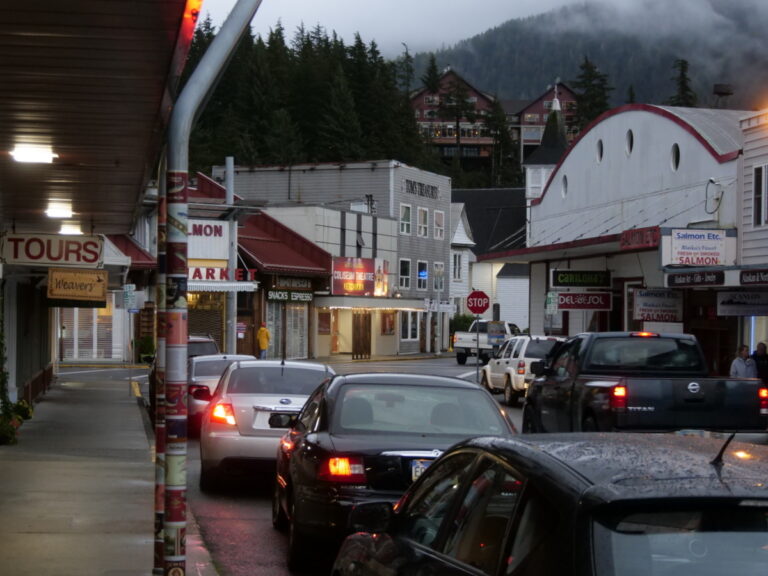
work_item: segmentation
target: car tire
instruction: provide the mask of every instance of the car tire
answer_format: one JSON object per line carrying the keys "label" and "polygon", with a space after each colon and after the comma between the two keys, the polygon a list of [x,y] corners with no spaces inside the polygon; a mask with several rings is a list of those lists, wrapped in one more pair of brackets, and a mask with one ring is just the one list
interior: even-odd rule
{"label": "car tire", "polygon": [[290,502],[291,514],[288,525],[288,539],[287,562],[288,569],[292,572],[300,572],[307,568],[309,561],[312,557],[309,547],[309,540],[305,534],[296,526],[295,517],[295,505],[292,498]]}
{"label": "car tire", "polygon": [[199,487],[202,492],[210,493],[218,491],[220,487],[220,478],[218,472],[208,467],[201,466],[199,482]]}
{"label": "car tire", "polygon": [[508,375],[505,379],[504,392],[504,401],[507,406],[517,406],[519,401],[520,395],[512,386],[511,380]]}
{"label": "car tire", "polygon": [[488,391],[488,392],[493,393],[493,391],[490,386],[488,379],[487,374],[484,370],[481,376],[481,387],[482,387]]}
{"label": "car tire", "polygon": [[598,428],[597,422],[594,416],[590,414],[590,415],[585,416],[582,422],[582,431],[589,432],[595,432],[599,431],[599,426]]}
{"label": "car tire", "polygon": [[461,365],[465,365],[467,361],[467,355],[463,353],[457,353],[456,358],[458,364]]}
{"label": "car tire", "polygon": [[281,504],[279,488],[277,482],[275,482],[272,499],[272,524],[275,529],[281,532],[287,532],[289,527],[289,520]]}
{"label": "car tire", "polygon": [[529,405],[525,405],[523,410],[522,423],[522,433],[538,433],[542,431],[533,408]]}

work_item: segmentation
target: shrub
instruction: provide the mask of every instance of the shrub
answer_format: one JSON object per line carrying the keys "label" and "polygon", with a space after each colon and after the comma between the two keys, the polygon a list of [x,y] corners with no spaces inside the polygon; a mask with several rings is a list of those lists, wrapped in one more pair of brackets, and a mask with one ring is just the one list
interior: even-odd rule
{"label": "shrub", "polygon": [[23,420],[28,420],[32,417],[33,413],[33,408],[26,400],[22,399],[15,403],[12,409],[14,414]]}

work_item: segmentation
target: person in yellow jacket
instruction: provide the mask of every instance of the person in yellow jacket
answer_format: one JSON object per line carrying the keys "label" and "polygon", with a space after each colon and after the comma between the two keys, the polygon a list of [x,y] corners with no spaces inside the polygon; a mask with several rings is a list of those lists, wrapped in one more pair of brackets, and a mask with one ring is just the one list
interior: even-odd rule
{"label": "person in yellow jacket", "polygon": [[267,327],[266,322],[262,322],[256,336],[259,349],[259,359],[266,359],[271,335]]}

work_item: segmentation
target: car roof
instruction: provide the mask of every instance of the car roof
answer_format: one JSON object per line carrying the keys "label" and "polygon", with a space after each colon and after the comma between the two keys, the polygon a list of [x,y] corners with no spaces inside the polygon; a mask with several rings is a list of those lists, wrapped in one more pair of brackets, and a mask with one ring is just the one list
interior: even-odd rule
{"label": "car roof", "polygon": [[452,377],[422,374],[387,373],[385,372],[377,373],[371,372],[369,373],[356,373],[341,375],[336,375],[328,385],[329,389],[336,388],[346,384],[375,384],[416,385],[420,386],[443,387],[483,390],[475,384],[466,380]]}
{"label": "car roof", "polygon": [[768,446],[733,441],[724,452],[722,468],[712,464],[725,443],[725,439],[662,433],[570,433],[566,434],[525,434],[511,438],[475,439],[463,443],[488,450],[531,474],[550,476],[557,482],[570,484],[571,489],[581,493],[583,506],[597,505],[624,500],[714,497],[768,498]]}
{"label": "car roof", "polygon": [[224,353],[220,354],[215,354],[201,355],[190,357],[189,360],[196,363],[209,361],[230,360],[256,360],[256,356],[245,354],[229,354]]}
{"label": "car roof", "polygon": [[188,341],[191,342],[202,342],[215,341],[214,337],[202,335],[188,335]]}
{"label": "car roof", "polygon": [[318,362],[310,362],[298,360],[265,360],[253,359],[239,362],[231,369],[254,367],[279,367],[298,368],[311,369],[332,372],[331,366]]}

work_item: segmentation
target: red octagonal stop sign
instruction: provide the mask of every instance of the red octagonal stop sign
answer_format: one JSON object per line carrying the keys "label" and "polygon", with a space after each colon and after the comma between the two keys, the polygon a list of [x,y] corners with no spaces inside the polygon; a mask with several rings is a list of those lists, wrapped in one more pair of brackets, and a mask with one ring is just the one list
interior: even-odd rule
{"label": "red octagonal stop sign", "polygon": [[484,292],[479,290],[474,290],[467,297],[467,307],[473,314],[481,314],[489,308],[490,303],[488,295]]}

